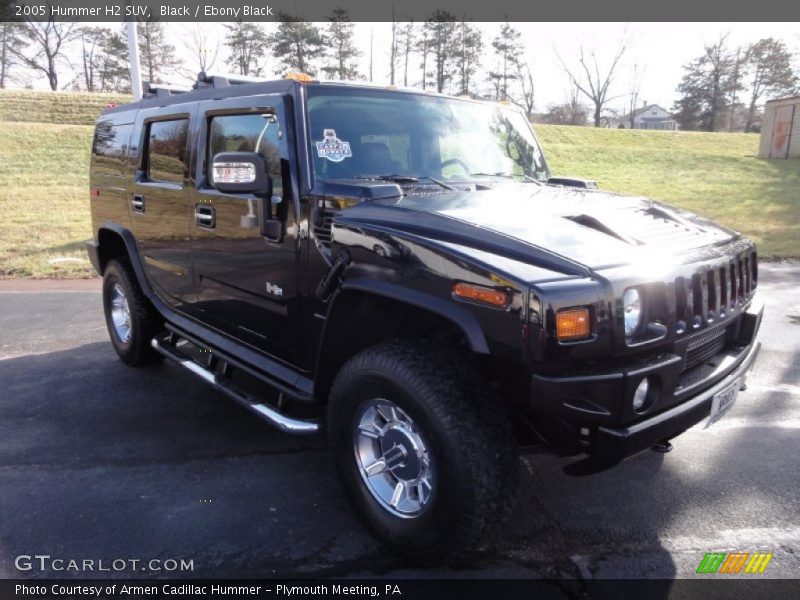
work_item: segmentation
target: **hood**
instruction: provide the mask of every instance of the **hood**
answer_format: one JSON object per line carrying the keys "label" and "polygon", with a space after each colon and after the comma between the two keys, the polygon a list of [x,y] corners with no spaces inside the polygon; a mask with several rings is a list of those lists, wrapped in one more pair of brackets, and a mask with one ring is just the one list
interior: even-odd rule
{"label": "hood", "polygon": [[[594,270],[638,262],[663,262],[664,258],[693,252],[698,249],[727,243],[739,236],[735,232],[693,215],[651,200],[599,191],[524,183],[508,183],[489,190],[415,194],[366,202],[345,212],[342,217],[355,217],[364,210],[387,225],[386,219],[393,220],[382,210],[370,210],[368,205],[400,208],[415,212],[419,217],[397,215],[397,227],[410,230],[414,221],[427,230],[418,232],[436,239],[438,231],[447,232],[446,239],[477,248],[489,246],[529,247],[531,256],[546,254],[552,259],[580,265]],[[421,220],[419,213],[427,213]]]}

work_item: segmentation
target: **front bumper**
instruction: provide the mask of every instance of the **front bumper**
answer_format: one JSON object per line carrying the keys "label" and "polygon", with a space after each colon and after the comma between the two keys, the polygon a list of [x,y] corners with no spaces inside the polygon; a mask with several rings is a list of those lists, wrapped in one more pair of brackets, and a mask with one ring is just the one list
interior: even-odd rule
{"label": "front bumper", "polygon": [[649,448],[657,442],[672,438],[700,422],[709,416],[714,396],[738,380],[743,383],[749,370],[753,367],[761,346],[760,342],[755,342],[748,349],[739,365],[725,377],[687,401],[641,422],[622,428],[599,427],[595,435],[591,460],[601,465],[609,465]]}
{"label": "front bumper", "polygon": [[[539,410],[571,425],[580,451],[590,456],[568,467],[567,473],[584,474],[604,469],[659,442],[676,436],[709,416],[713,398],[716,394],[745,376],[752,367],[760,350],[756,337],[763,313],[763,303],[757,298],[737,318],[718,330],[721,336],[724,328],[725,344],[722,350],[696,367],[686,369],[686,346],[682,347],[612,369],[591,371],[563,377],[534,375],[534,404]],[[646,377],[656,383],[661,395],[650,413],[638,414],[632,410],[631,401],[635,387]]]}

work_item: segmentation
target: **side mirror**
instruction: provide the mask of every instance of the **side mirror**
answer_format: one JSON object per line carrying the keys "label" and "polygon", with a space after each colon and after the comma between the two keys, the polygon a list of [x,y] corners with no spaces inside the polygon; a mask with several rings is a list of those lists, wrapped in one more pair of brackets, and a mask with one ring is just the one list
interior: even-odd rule
{"label": "side mirror", "polygon": [[252,152],[225,152],[214,155],[211,171],[211,183],[220,191],[226,193],[251,193],[258,196],[267,197],[271,196],[271,182],[268,172],[268,166],[266,158],[259,154]]}

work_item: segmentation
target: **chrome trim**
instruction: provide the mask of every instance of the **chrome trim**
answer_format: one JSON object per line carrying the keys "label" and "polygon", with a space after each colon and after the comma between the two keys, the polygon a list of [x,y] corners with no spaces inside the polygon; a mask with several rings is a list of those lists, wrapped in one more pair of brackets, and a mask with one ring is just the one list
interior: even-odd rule
{"label": "chrome trim", "polygon": [[254,398],[219,379],[216,374],[198,364],[193,360],[182,355],[175,349],[170,346],[165,346],[159,343],[158,339],[153,338],[150,345],[163,355],[199,377],[244,407],[280,430],[290,434],[304,435],[317,433],[320,429],[319,423],[314,421],[296,419],[283,414],[263,403],[257,402]]}

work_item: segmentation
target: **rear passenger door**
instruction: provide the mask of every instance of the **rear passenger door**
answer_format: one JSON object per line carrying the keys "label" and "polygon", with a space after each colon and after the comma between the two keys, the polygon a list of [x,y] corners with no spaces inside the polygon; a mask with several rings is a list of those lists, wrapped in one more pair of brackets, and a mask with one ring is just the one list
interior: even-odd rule
{"label": "rear passenger door", "polygon": [[[297,219],[294,192],[296,177],[292,170],[289,154],[293,138],[287,123],[287,100],[281,95],[262,96],[203,102],[198,105],[198,129],[195,196],[192,202],[194,218],[191,228],[193,243],[192,256],[197,285],[191,310],[199,318],[239,340],[285,362],[298,366],[301,362],[299,350],[305,334],[299,282],[300,272],[299,260],[302,243]],[[272,182],[272,216],[283,223],[284,234],[281,239],[269,239],[261,235],[259,216],[260,199],[250,194],[223,193],[215,188],[208,171],[216,153],[230,151],[258,152],[266,158]]]}
{"label": "rear passenger door", "polygon": [[173,307],[180,307],[191,287],[191,260],[189,255],[190,215],[188,202],[190,131],[190,114],[173,110],[153,109],[141,111],[137,119],[137,128],[139,143],[137,169],[132,183],[128,206],[131,217],[131,228],[135,236],[147,276],[158,296]]}

